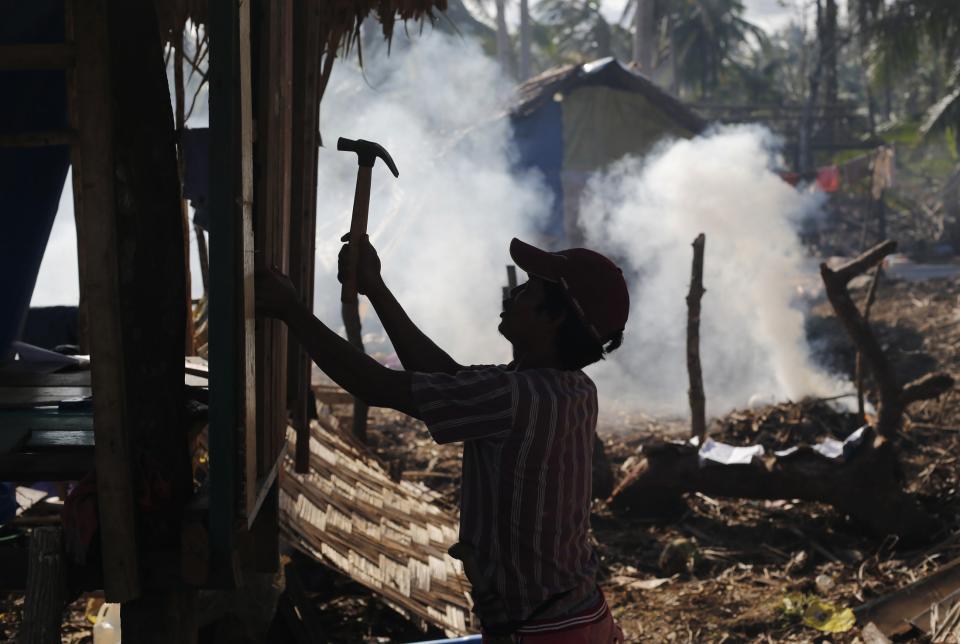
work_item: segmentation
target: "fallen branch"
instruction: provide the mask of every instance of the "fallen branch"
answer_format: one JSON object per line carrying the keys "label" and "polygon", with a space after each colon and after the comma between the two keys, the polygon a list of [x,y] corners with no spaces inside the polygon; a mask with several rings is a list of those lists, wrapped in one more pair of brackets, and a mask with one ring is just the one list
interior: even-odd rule
{"label": "fallen branch", "polygon": [[890,439],[896,434],[907,406],[914,402],[939,396],[953,386],[953,377],[943,373],[929,374],[901,388],[889,363],[865,316],[861,314],[850,295],[847,286],[852,279],[866,271],[896,249],[896,242],[888,240],[868,250],[850,262],[836,269],[830,269],[824,262],[820,268],[828,299],[858,351],[865,359],[878,384],[879,394],[879,410],[876,429],[881,438]]}
{"label": "fallen branch", "polygon": [[941,395],[953,386],[953,378],[946,374],[929,374],[901,388],[873,332],[851,298],[847,287],[851,279],[868,270],[896,248],[895,242],[887,240],[836,270],[821,264],[821,272],[829,300],[859,352],[863,354],[880,387],[880,413],[876,427],[867,431],[860,446],[847,461],[840,462],[823,456],[807,446],[800,446],[791,454],[745,465],[704,466],[700,461],[698,448],[692,445],[661,444],[645,448],[642,457],[615,489],[607,502],[617,511],[646,512],[657,500],[674,502],[684,492],[698,492],[719,497],[762,499],[797,499],[827,503],[858,521],[874,536],[899,535],[901,544],[926,540],[936,527],[935,521],[900,485],[902,475],[891,438],[897,433],[907,404]]}
{"label": "fallen branch", "polygon": [[806,446],[800,447],[792,454],[746,465],[701,465],[697,448],[691,445],[659,444],[645,448],[643,457],[619,484],[607,501],[615,512],[638,512],[648,507],[651,497],[674,498],[684,492],[699,492],[716,497],[762,499],[792,499],[828,503],[860,523],[872,534],[881,538],[891,533],[899,535],[902,542],[914,542],[926,539],[937,526],[913,498],[899,487],[899,467],[892,444],[868,435],[859,449],[848,461],[839,463],[823,456]]}

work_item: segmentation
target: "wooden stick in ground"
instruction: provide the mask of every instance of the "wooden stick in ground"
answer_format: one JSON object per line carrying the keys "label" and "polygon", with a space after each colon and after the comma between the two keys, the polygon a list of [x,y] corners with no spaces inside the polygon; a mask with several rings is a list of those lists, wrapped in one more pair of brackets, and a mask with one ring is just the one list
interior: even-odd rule
{"label": "wooden stick in ground", "polygon": [[62,531],[60,527],[47,526],[34,528],[30,538],[27,584],[23,618],[19,635],[17,639],[18,644],[59,644],[61,640],[61,625],[66,593],[62,537]]}
{"label": "wooden stick in ground", "polygon": [[[865,421],[865,403],[864,399],[862,354],[859,350],[856,355],[855,374],[857,390],[858,416]],[[876,297],[877,289],[882,270],[882,265],[877,265],[868,290],[864,305],[863,319],[865,323],[869,323],[869,318],[871,309]]]}
{"label": "wooden stick in ground", "polygon": [[701,232],[692,244],[694,252],[690,287],[686,300],[688,309],[687,332],[687,365],[689,380],[689,402],[691,410],[691,434],[702,442],[706,430],[705,407],[705,399],[699,350],[699,332],[702,295],[706,292],[703,286],[703,271],[705,240],[705,235]]}

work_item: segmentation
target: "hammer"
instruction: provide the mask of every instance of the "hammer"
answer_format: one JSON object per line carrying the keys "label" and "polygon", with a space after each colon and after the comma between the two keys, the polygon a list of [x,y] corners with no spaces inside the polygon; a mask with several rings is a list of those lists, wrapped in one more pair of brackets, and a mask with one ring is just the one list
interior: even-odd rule
{"label": "hammer", "polygon": [[[366,236],[370,195],[372,169],[378,156],[384,161],[395,177],[399,176],[397,168],[391,156],[382,146],[374,142],[363,140],[351,140],[342,137],[338,139],[337,150],[341,151],[356,152],[358,159],[358,170],[349,238],[349,243],[347,260],[349,269],[344,276],[341,295],[342,313],[348,341],[363,352],[363,347],[356,278],[360,246]],[[366,443],[367,406],[364,402],[354,399],[353,434],[360,442]]]}

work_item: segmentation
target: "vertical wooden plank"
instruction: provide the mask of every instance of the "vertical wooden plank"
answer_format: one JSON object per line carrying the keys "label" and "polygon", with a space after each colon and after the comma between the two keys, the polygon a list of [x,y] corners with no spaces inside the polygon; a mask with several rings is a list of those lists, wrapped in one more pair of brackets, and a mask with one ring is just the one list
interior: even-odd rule
{"label": "vertical wooden plank", "polygon": [[[255,217],[255,236],[259,262],[266,266],[273,266],[286,273],[289,269],[290,174],[291,157],[293,40],[293,6],[290,0],[259,3],[257,31],[259,42],[257,62],[258,94],[256,98],[258,137],[255,153],[256,184]],[[258,412],[258,478],[265,476],[275,463],[282,444],[286,422],[287,335],[285,326],[273,320],[261,320],[257,330],[257,352],[261,357],[257,366],[257,383],[258,399],[262,404]],[[253,521],[254,507],[248,504],[248,523]]]}
{"label": "vertical wooden plank", "polygon": [[[71,150],[71,164],[72,188],[74,196],[74,219],[78,240],[84,236],[81,230],[83,224],[79,203],[81,199],[80,194],[82,188],[79,167],[80,161],[78,153],[79,141]],[[66,75],[69,128],[74,132],[80,132],[76,78],[76,54],[74,67],[68,70]],[[86,296],[81,285],[79,296],[78,307],[77,333],[78,344],[82,353],[89,353],[88,328],[88,317],[86,309]],[[77,0],[65,0],[65,25],[66,39],[75,46],[75,5]],[[79,285],[84,283],[86,270],[85,247],[78,243],[77,253]]]}
{"label": "vertical wooden plank", "polygon": [[252,113],[250,63],[250,0],[216,0],[210,3],[210,152],[211,176],[210,196],[211,224],[210,247],[209,341],[211,398],[210,419],[211,490],[210,547],[214,584],[232,585],[236,584],[235,540],[239,511],[256,492],[243,486],[256,466],[254,347],[252,200]]}
{"label": "vertical wooden plank", "polygon": [[[185,82],[183,68],[184,64],[183,43],[184,45],[183,31],[185,24],[185,16],[178,18],[172,37],[176,39],[171,45],[174,49],[174,69],[175,113],[177,136],[177,146],[178,176],[182,187],[185,175],[185,161],[182,144],[182,134],[185,128]],[[184,351],[186,356],[195,355],[193,315],[191,294],[192,288],[190,266],[189,243],[190,233],[189,210],[187,200],[181,193],[180,206],[183,231],[185,287],[186,296],[185,301],[185,344]]]}
{"label": "vertical wooden plank", "polygon": [[253,74],[252,49],[251,0],[240,0],[239,33],[241,152],[241,175],[243,286],[243,341],[244,449],[243,510],[246,515],[255,502],[257,495],[256,485],[258,469],[257,413],[258,399],[256,369],[256,322],[254,290],[255,253],[253,215],[254,201],[254,147],[253,116],[254,102],[252,90]]}
{"label": "vertical wooden plank", "polygon": [[[293,47],[294,49],[292,150],[291,167],[290,276],[300,295],[302,301],[309,310],[313,311],[315,260],[317,161],[319,138],[319,111],[321,80],[321,61],[323,50],[320,0],[309,0],[295,4]],[[293,425],[297,433],[296,454],[296,470],[302,474],[309,470],[309,396],[311,365],[309,357],[296,340],[290,338],[288,353],[288,377],[287,390]]]}
{"label": "vertical wooden plank", "polygon": [[[128,529],[139,528],[138,544],[142,552],[176,551],[180,545],[184,505],[192,492],[192,483],[183,373],[183,355],[186,335],[184,223],[181,217],[181,189],[177,165],[174,119],[155,4],[152,0],[107,0],[110,75],[113,81],[109,97],[113,110],[113,198],[116,226],[118,296],[123,368],[123,431],[127,434],[130,448],[130,466],[134,467],[135,520]],[[145,644],[174,641],[192,642],[196,628],[190,616],[192,593],[174,594],[163,592],[122,602],[123,628],[129,640]],[[166,602],[184,602],[183,612],[159,608]],[[104,561],[114,556],[110,543],[104,543]],[[174,631],[180,635],[174,639],[165,636]],[[94,382],[94,400],[100,395]]]}
{"label": "vertical wooden plank", "polygon": [[77,62],[73,82],[76,92],[76,117],[79,125],[78,144],[72,149],[79,256],[84,259],[81,288],[86,309],[97,311],[97,322],[88,326],[92,373],[95,450],[105,593],[109,601],[125,601],[138,595],[140,590],[128,437],[124,421],[125,381],[124,341],[120,310],[118,245],[114,193],[113,114],[106,0],[85,0],[74,5],[74,35],[77,51]]}

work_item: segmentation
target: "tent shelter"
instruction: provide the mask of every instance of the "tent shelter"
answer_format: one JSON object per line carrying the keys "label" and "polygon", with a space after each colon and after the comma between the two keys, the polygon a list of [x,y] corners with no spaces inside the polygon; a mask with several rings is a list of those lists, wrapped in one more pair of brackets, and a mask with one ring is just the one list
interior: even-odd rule
{"label": "tent shelter", "polygon": [[520,87],[518,99],[510,114],[519,155],[517,168],[540,170],[555,196],[553,214],[544,231],[550,241],[577,244],[580,236],[577,226],[577,209],[581,193],[590,175],[624,156],[642,156],[649,153],[658,143],[673,138],[690,138],[703,131],[707,123],[677,100],[645,77],[629,70],[614,59],[608,58],[583,65],[570,65],[549,70],[529,80]]}

